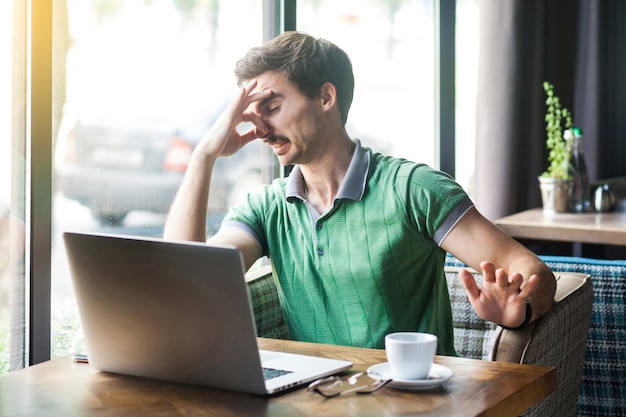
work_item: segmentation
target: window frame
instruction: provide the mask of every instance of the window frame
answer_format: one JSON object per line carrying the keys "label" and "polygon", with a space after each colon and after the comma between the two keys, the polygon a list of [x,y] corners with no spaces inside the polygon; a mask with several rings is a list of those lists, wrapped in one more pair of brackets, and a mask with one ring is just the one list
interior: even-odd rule
{"label": "window frame", "polygon": [[27,56],[26,70],[28,83],[26,98],[27,127],[26,136],[26,280],[27,324],[26,339],[27,360],[30,365],[42,362],[50,359],[51,307],[51,257],[52,235],[51,231],[52,211],[52,34],[53,30],[52,19],[53,0],[31,1],[27,16]]}

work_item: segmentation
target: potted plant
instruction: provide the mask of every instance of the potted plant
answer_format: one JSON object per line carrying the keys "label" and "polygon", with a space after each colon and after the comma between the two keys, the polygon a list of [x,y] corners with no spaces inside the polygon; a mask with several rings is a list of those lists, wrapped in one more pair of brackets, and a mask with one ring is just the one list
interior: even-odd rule
{"label": "potted plant", "polygon": [[546,125],[546,145],[549,153],[548,155],[549,165],[539,178],[544,211],[551,212],[567,212],[569,198],[572,188],[572,182],[570,165],[571,149],[564,136],[566,131],[573,128],[572,116],[569,110],[561,105],[559,97],[554,94],[554,86],[545,80],[543,87],[547,96],[545,121]]}

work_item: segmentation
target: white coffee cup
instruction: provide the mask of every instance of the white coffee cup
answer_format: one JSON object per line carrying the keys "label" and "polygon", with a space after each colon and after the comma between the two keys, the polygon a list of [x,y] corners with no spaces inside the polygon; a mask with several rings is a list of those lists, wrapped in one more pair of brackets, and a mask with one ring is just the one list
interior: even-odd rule
{"label": "white coffee cup", "polygon": [[386,354],[391,371],[392,377],[398,379],[415,380],[426,379],[434,361],[437,347],[437,336],[428,333],[410,332],[399,332],[386,335],[385,340],[385,346]]}

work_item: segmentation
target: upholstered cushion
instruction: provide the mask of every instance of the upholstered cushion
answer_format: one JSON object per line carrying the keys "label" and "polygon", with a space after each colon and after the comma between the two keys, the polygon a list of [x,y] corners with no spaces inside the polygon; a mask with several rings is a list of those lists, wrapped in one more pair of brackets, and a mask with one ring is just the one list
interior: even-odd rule
{"label": "upholstered cushion", "polygon": [[246,275],[256,326],[258,337],[262,337],[280,339],[289,339],[290,336],[279,301],[271,268],[268,266],[250,272]]}
{"label": "upholstered cushion", "polygon": [[[493,337],[497,326],[480,318],[475,312],[469,303],[467,293],[462,283],[458,274],[460,267],[446,266],[445,270],[452,310],[455,344],[455,348],[459,356],[476,359],[490,359],[494,341]],[[478,284],[481,285],[482,279],[481,275],[475,275]]]}
{"label": "upholstered cushion", "polygon": [[620,260],[615,261],[573,257],[546,256],[542,258],[553,271],[576,272],[592,275],[594,295],[590,328],[587,342],[581,387],[579,395],[577,416],[626,416],[626,322],[625,317],[626,305],[626,261]]}

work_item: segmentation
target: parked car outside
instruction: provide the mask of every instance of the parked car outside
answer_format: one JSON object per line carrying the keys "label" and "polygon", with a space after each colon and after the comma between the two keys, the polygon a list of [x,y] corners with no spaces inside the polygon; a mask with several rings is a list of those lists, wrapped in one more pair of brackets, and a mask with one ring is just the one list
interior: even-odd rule
{"label": "parked car outside", "polygon": [[[122,223],[129,212],[137,210],[158,213],[167,213],[181,182],[192,151],[203,135],[224,109],[226,101],[221,101],[208,111],[204,111],[202,106],[188,106],[183,110],[184,106],[152,106],[150,112],[140,107],[129,112],[127,105],[124,112],[113,110],[86,112],[66,123],[70,127],[60,130],[55,159],[56,186],[66,198],[75,200],[89,208],[94,218],[105,226],[116,226]],[[262,152],[263,142],[257,141],[248,145],[240,152],[228,158],[219,158],[214,169],[209,207],[209,214],[222,214],[239,196],[253,185],[261,183]]]}

